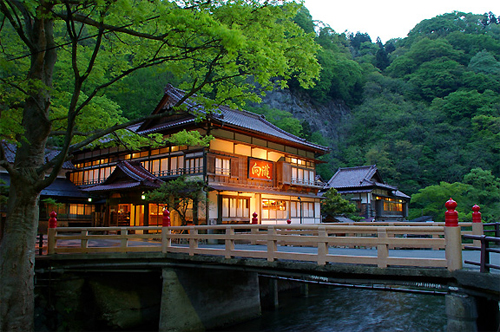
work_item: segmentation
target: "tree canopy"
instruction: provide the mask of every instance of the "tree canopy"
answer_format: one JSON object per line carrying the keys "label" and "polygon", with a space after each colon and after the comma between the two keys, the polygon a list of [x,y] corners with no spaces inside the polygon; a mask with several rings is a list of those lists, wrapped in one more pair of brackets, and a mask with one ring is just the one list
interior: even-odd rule
{"label": "tree canopy", "polygon": [[[158,68],[160,72],[168,72],[167,78],[175,78],[186,92],[185,97],[166,111],[173,112],[180,110],[185,99],[192,98],[209,109],[213,103],[235,105],[249,99],[254,101],[260,99],[252,83],[257,82],[263,90],[286,86],[290,79],[304,87],[311,86],[318,75],[320,67],[315,57],[318,47],[311,36],[292,21],[300,5],[294,1],[223,0],[209,1],[153,1],[131,0],[104,1],[0,0],[0,30],[1,36],[0,59],[0,140],[17,145],[14,164],[9,163],[0,143],[0,166],[8,171],[11,179],[5,232],[0,247],[0,330],[19,331],[32,330],[34,245],[38,220],[38,198],[41,190],[54,181],[64,163],[80,148],[125,142],[133,148],[150,138],[149,144],[158,144],[162,137],[140,138],[125,129],[130,125],[144,121],[143,113],[129,109],[125,115],[120,104],[128,101],[117,90],[139,89],[146,73]],[[45,157],[45,148],[51,144],[58,146],[59,154],[49,161]],[[131,107],[142,107],[143,103],[136,103]],[[151,101],[151,94],[144,99]]]}

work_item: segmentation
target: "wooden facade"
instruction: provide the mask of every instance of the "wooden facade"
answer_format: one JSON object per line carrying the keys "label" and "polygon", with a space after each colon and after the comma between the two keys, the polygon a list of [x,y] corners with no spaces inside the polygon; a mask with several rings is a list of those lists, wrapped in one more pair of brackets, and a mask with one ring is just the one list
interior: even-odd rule
{"label": "wooden facade", "polygon": [[[95,205],[95,226],[121,226],[160,225],[164,202],[145,202],[145,193],[158,188],[161,183],[170,181],[180,176],[202,179],[206,185],[207,204],[199,205],[194,202],[188,215],[188,223],[205,224],[252,223],[252,214],[257,213],[258,224],[283,224],[290,220],[292,224],[320,223],[321,219],[319,191],[323,185],[316,180],[316,165],[320,156],[328,152],[326,147],[310,143],[286,132],[269,123],[263,116],[222,106],[214,112],[206,112],[190,98],[185,103],[187,110],[181,113],[172,112],[172,108],[185,94],[180,90],[169,85],[154,114],[166,114],[159,120],[147,121],[130,129],[141,135],[156,133],[166,137],[182,130],[195,130],[204,135],[213,135],[213,139],[208,147],[171,145],[158,148],[145,147],[137,152],[118,147],[96,150],[84,150],[76,155],[74,161],[75,169],[68,178],[83,191],[89,194]],[[181,225],[181,219],[171,210],[172,225]],[[197,121],[194,109],[205,116],[202,121]]]}

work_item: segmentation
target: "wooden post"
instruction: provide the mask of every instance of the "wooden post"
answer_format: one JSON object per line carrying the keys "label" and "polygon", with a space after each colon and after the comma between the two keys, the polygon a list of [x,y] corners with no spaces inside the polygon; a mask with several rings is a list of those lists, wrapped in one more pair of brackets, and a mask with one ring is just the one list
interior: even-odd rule
{"label": "wooden post", "polygon": [[88,230],[83,230],[80,232],[81,238],[81,246],[82,252],[87,253],[88,253]]}
{"label": "wooden post", "polygon": [[198,229],[194,229],[196,228],[193,226],[190,228],[189,235],[190,233],[189,246],[189,254],[190,256],[194,256],[196,249],[198,249],[198,243],[199,239],[197,238],[198,234]]}
{"label": "wooden post", "polygon": [[317,246],[318,254],[317,261],[318,265],[325,265],[326,263],[326,256],[328,251],[327,242],[327,236],[326,229],[324,226],[320,226],[319,228],[318,226],[318,239]]}
{"label": "wooden post", "polygon": [[[473,235],[477,235],[479,236],[484,235],[483,228],[483,226],[481,216],[480,208],[477,204],[472,207],[473,212],[472,215],[472,231]],[[482,246],[481,245],[481,241],[479,240],[473,240],[473,246],[478,247]]]}
{"label": "wooden post", "polygon": [[163,212],[162,225],[162,253],[167,253],[169,247],[171,247],[171,239],[169,235],[171,234],[170,225],[171,225],[170,218],[170,213],[166,208]]}
{"label": "wooden post", "polygon": [[226,229],[225,236],[226,234],[225,245],[225,258],[232,258],[232,253],[234,250],[234,242],[233,237],[235,233],[234,228],[230,227],[232,226],[227,226]]}
{"label": "wooden post", "polygon": [[122,227],[120,233],[121,240],[120,251],[123,252],[127,252],[128,242],[128,230],[126,227]]}
{"label": "wooden post", "polygon": [[377,230],[378,237],[377,254],[377,259],[378,263],[377,264],[379,268],[387,268],[388,249],[387,238],[388,238],[387,231],[386,227],[379,227]]}
{"label": "wooden post", "polygon": [[48,223],[48,252],[46,252],[50,255],[55,253],[56,242],[57,226],[57,221],[56,216],[57,218],[57,214],[54,210],[50,213],[50,217]]}
{"label": "wooden post", "polygon": [[268,226],[268,231],[267,238],[268,236],[267,245],[267,261],[272,262],[274,261],[275,257],[275,253],[277,250],[277,242],[275,238],[276,232],[274,226]]}
{"label": "wooden post", "polygon": [[445,207],[448,209],[445,213],[445,225],[444,229],[445,237],[445,252],[447,263],[448,270],[451,271],[462,269],[463,262],[462,261],[462,252],[461,229],[458,223],[458,212],[454,210],[458,204],[451,198],[446,202]]}

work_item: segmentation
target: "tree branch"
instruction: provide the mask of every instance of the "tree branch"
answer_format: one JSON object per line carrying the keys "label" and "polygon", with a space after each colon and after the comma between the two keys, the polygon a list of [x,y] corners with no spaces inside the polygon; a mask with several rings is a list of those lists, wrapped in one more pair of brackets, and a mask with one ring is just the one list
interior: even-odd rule
{"label": "tree branch", "polygon": [[[28,22],[31,22],[29,14],[25,9],[24,6],[17,1],[13,0],[0,1],[0,10],[7,18],[19,36],[30,50],[36,50],[35,44],[32,43],[30,39],[26,35],[23,29],[21,20],[18,16],[16,12],[16,8],[21,11],[25,19],[26,24],[28,27]],[[16,18],[15,21],[12,16],[10,11],[4,3],[7,2],[12,11]]]}

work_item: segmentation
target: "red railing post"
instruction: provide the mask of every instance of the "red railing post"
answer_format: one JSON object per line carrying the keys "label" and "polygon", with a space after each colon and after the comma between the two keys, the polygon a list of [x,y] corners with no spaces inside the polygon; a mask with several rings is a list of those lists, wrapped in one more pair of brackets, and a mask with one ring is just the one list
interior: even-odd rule
{"label": "red railing post", "polygon": [[[476,204],[472,207],[473,212],[472,215],[472,234],[475,235],[480,235],[478,236],[484,235],[484,231],[482,222],[481,213],[482,212],[479,212],[480,208],[481,207]],[[479,240],[473,240],[473,246],[480,247],[481,245],[481,241]]]}
{"label": "red railing post", "polygon": [[445,226],[448,227],[457,227],[458,225],[458,212],[454,210],[457,206],[457,203],[451,198],[445,203],[445,208],[446,206],[447,210],[445,213]]}
{"label": "red railing post", "polygon": [[258,214],[255,212],[251,215],[253,216],[252,220],[252,224],[258,224],[258,217],[257,219]]}
{"label": "red railing post", "polygon": [[48,223],[48,229],[47,236],[48,234],[47,254],[54,254],[55,252],[55,246],[56,242],[55,237],[56,237],[57,219],[57,214],[54,210],[50,213],[50,217]]}
{"label": "red railing post", "polygon": [[163,212],[162,225],[162,227],[169,227],[171,226],[170,213],[166,208]]}
{"label": "red railing post", "polygon": [[168,247],[172,246],[171,245],[171,239],[169,235],[171,234],[171,230],[168,228],[171,226],[170,213],[166,208],[163,212],[162,225],[162,251],[163,253],[167,253]]}
{"label": "red railing post", "polygon": [[454,210],[457,206],[457,203],[451,198],[444,204],[447,209],[445,213],[445,225],[444,229],[445,239],[445,252],[447,263],[448,270],[451,271],[461,269],[463,265],[462,260],[462,249],[461,232],[461,228],[458,224],[458,212]]}
{"label": "red railing post", "polygon": [[48,227],[51,228],[56,228],[57,226],[57,213],[54,211],[53,210],[50,214],[50,217],[48,223]]}

